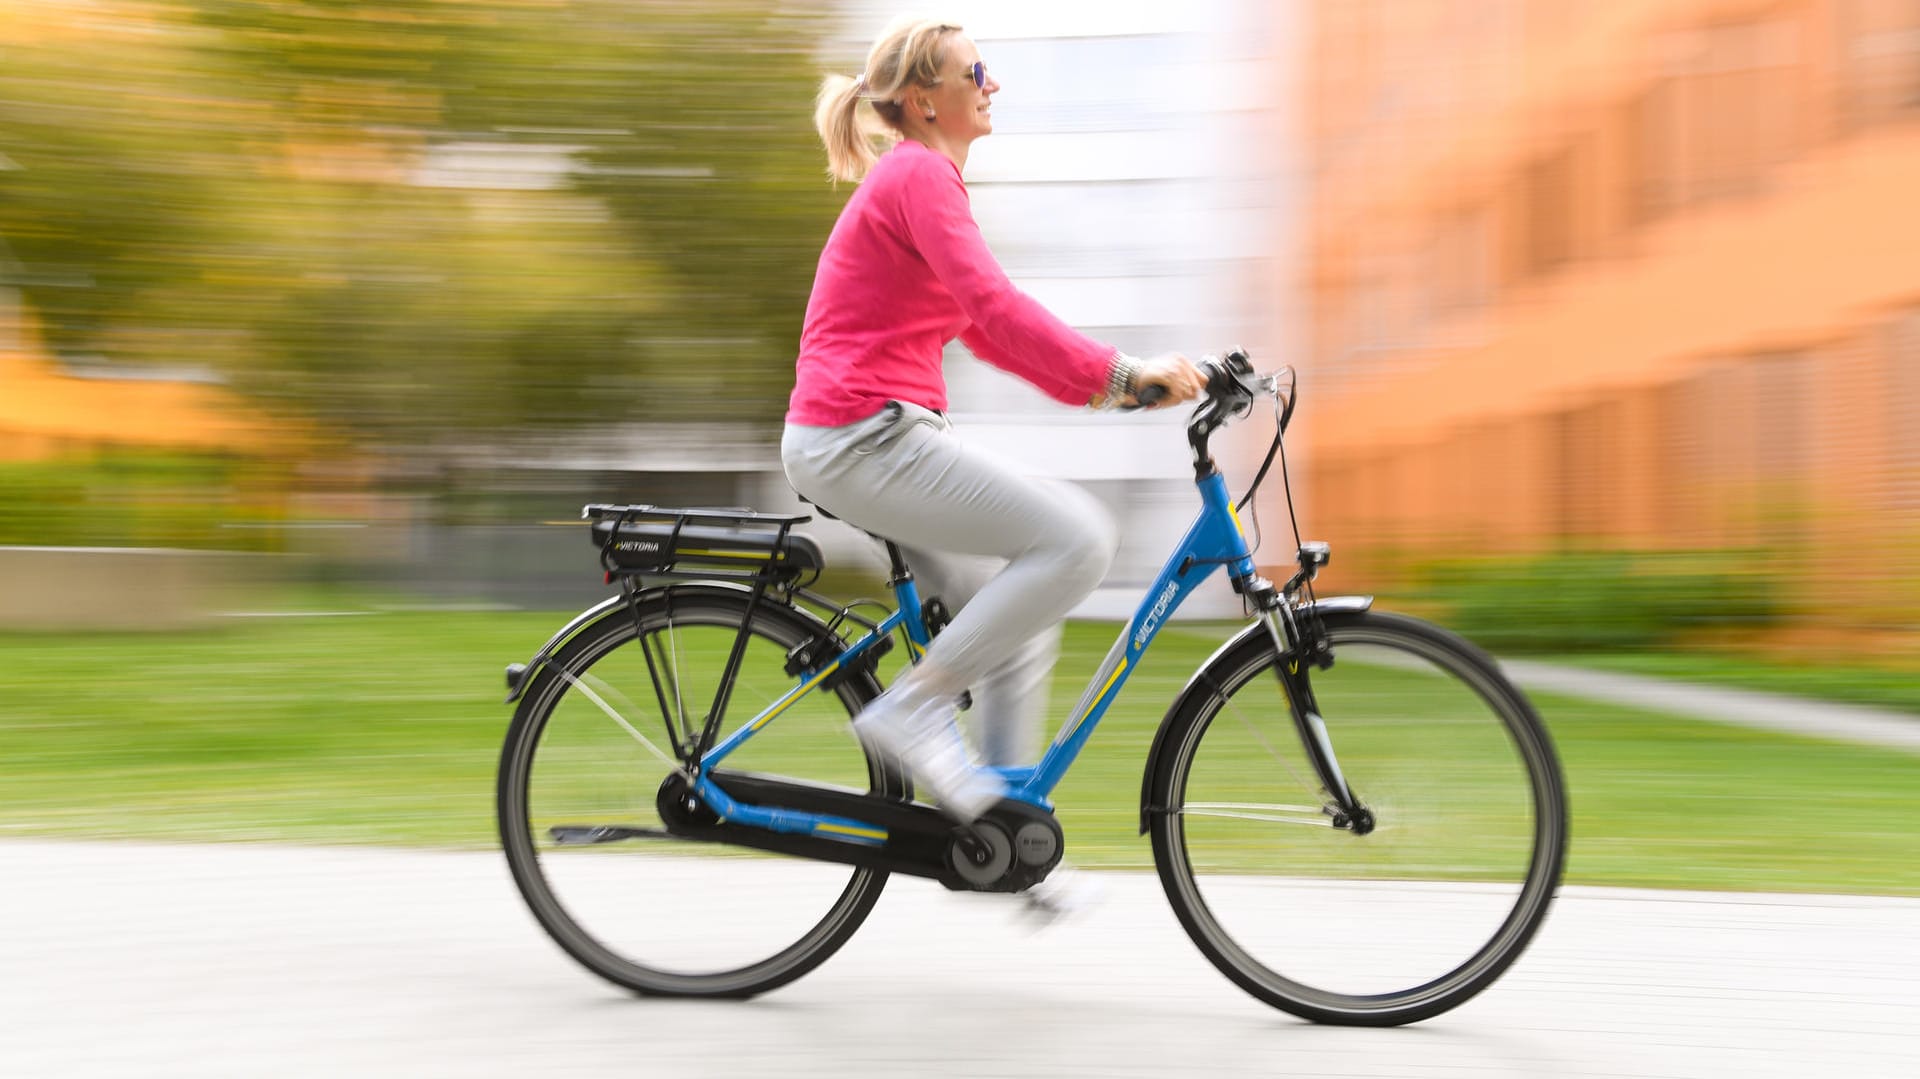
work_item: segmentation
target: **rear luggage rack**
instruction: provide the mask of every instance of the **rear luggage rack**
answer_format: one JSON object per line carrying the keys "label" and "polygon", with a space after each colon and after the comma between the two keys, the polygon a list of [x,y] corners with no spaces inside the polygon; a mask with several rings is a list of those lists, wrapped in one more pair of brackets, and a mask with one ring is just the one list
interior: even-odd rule
{"label": "rear luggage rack", "polygon": [[717,578],[795,586],[804,575],[809,584],[825,565],[816,541],[790,532],[794,525],[811,520],[809,515],[771,514],[742,509],[675,508],[642,505],[587,504],[581,517],[592,522],[590,532],[609,580],[644,576]]}

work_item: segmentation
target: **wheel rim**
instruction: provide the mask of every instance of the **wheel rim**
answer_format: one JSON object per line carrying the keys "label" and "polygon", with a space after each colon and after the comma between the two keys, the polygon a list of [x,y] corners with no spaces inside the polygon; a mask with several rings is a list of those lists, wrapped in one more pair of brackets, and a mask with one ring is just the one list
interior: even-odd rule
{"label": "wheel rim", "polygon": [[1559,794],[1527,764],[1544,750],[1524,723],[1507,724],[1500,710],[1513,708],[1492,680],[1423,638],[1361,625],[1334,629],[1335,666],[1313,673],[1313,686],[1346,776],[1376,821],[1365,836],[1331,826],[1267,658],[1255,656],[1234,673],[1176,749],[1176,784],[1166,825],[1196,938],[1245,987],[1278,1003],[1349,1017],[1449,1006],[1478,990],[1512,959],[1558,879]]}
{"label": "wheel rim", "polygon": [[[551,830],[601,824],[664,832],[655,797],[678,756],[661,709],[674,716],[674,738],[698,731],[736,635],[740,611],[683,604],[669,617],[658,603],[649,607],[637,637],[627,616],[564,661],[533,703],[537,722],[526,732],[509,789],[517,822],[506,836],[527,898],[544,925],[567,950],[603,976],[647,992],[724,994],[757,991],[809,969],[870,906],[885,874],[675,838],[642,838],[602,844],[560,844]],[[786,773],[867,790],[880,780],[846,727],[859,695],[849,690],[812,693],[793,706],[726,762],[729,769]],[[735,680],[722,736],[797,683],[785,670],[787,652],[807,636],[802,629],[771,621],[757,624]]]}

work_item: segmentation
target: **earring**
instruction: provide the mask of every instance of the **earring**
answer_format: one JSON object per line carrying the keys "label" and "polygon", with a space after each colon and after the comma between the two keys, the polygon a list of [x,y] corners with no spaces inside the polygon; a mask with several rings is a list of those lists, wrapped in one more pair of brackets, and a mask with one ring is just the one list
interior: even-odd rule
{"label": "earring", "polygon": [[925,114],[926,119],[931,120],[935,120],[935,113],[933,109],[928,109]]}

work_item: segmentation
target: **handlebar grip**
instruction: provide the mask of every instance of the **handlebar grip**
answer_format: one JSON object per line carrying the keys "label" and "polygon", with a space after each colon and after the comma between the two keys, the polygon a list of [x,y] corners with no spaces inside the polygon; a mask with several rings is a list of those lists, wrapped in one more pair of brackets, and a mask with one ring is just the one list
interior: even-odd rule
{"label": "handlebar grip", "polygon": [[1150,384],[1136,391],[1134,396],[1137,407],[1148,407],[1157,403],[1168,395],[1168,391],[1164,386],[1157,384]]}

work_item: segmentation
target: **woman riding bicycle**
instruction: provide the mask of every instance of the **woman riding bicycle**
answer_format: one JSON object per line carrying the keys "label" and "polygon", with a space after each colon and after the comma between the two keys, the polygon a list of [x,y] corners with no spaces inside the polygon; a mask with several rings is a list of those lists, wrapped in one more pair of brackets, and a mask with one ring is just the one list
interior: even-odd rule
{"label": "woman riding bicycle", "polygon": [[[860,738],[902,759],[924,792],[963,822],[979,818],[1005,791],[998,774],[974,767],[955,722],[960,694],[972,691],[983,760],[992,765],[1018,764],[1031,752],[1064,616],[1106,576],[1117,541],[1112,520],[1093,498],[1069,483],[1037,479],[957,439],[949,422],[941,360],[944,344],[957,337],[980,359],[1013,373],[1063,403],[1094,408],[1132,406],[1147,385],[1166,391],[1154,408],[1187,402],[1204,389],[1204,377],[1187,358],[1175,354],[1142,361],[1077,333],[1012,285],[985,245],[971,214],[962,175],[972,141],[992,131],[990,100],[999,88],[958,26],[923,19],[898,22],[873,45],[862,77],[829,76],[814,114],[835,180],[863,181],[847,203],[822,252],[805,320],[782,447],[784,470],[796,490],[830,514],[901,545],[911,568],[958,613],[922,659],[853,721]],[[862,107],[870,107],[895,145],[877,156]],[[971,560],[983,556],[1006,562],[985,581]]]}

